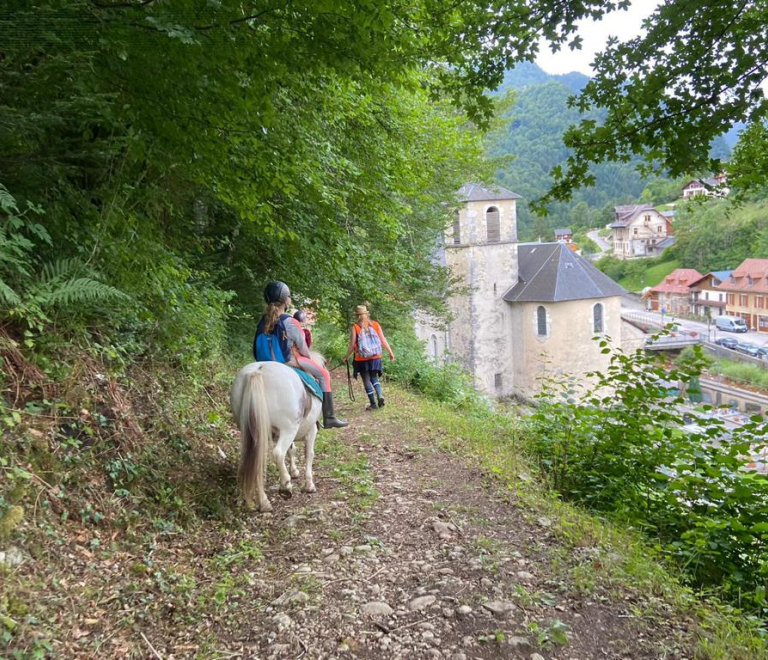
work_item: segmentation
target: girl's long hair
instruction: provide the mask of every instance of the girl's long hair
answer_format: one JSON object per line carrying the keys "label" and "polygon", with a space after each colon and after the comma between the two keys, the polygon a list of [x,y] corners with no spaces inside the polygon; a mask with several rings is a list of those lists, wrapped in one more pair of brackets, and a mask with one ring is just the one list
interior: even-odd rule
{"label": "girl's long hair", "polygon": [[362,314],[357,317],[358,324],[362,331],[367,331],[370,324],[370,314]]}
{"label": "girl's long hair", "polygon": [[271,334],[284,308],[283,303],[268,303],[265,313],[264,334]]}

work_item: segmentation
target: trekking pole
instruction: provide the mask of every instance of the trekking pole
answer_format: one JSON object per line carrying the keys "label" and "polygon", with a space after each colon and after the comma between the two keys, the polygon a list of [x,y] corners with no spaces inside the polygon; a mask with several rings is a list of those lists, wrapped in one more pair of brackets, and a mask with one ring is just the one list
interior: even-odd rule
{"label": "trekking pole", "polygon": [[355,398],[353,389],[349,362],[348,358],[343,361],[345,362],[348,382],[348,394],[351,402],[355,402]]}

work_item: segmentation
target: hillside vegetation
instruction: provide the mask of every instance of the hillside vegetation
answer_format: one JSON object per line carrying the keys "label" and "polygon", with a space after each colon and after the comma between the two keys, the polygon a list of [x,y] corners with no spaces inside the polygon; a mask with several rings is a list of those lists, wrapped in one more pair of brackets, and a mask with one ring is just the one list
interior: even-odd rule
{"label": "hillside vegetation", "polygon": [[753,195],[751,200],[735,204],[728,199],[678,205],[674,222],[677,243],[670,253],[689,268],[694,268],[704,273],[714,270],[734,269],[746,258],[768,258],[768,201],[762,196]]}
{"label": "hillside vegetation", "polygon": [[[536,240],[540,235],[547,240],[553,238],[551,229],[569,225],[574,231],[603,226],[612,220],[613,206],[641,202],[656,203],[672,201],[680,195],[683,179],[670,180],[662,177],[645,177],[638,170],[639,159],[630,159],[626,162],[608,162],[596,164],[592,169],[595,179],[593,185],[574,191],[570,202],[553,202],[547,205],[549,215],[543,218],[532,215],[528,204],[543,195],[552,185],[551,173],[554,167],[562,166],[570,152],[563,142],[563,132],[581,119],[603,121],[605,114],[598,110],[582,115],[577,108],[569,106],[568,100],[583,89],[590,79],[582,74],[550,75],[533,63],[519,63],[512,71],[507,71],[500,92],[514,92],[515,103],[504,114],[510,121],[488,137],[487,146],[489,154],[502,158],[513,157],[499,167],[496,176],[500,184],[523,196],[518,212],[521,236],[525,240]],[[724,138],[717,138],[712,145],[712,156],[726,159],[731,149]]]}
{"label": "hillside vegetation", "polygon": [[681,267],[681,263],[669,255],[669,249],[660,257],[644,259],[625,260],[610,256],[604,257],[597,261],[596,266],[630,292],[641,292],[644,288],[656,286],[669,274],[677,268]]}

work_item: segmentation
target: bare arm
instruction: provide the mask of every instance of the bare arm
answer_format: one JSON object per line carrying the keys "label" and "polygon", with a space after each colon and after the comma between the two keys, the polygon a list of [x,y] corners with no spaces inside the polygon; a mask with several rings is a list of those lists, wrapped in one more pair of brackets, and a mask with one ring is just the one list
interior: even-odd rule
{"label": "bare arm", "polygon": [[395,357],[393,352],[389,345],[387,340],[384,335],[383,331],[381,328],[380,324],[377,323],[375,327],[381,341],[382,345],[387,351],[389,355],[391,361],[395,361]]}
{"label": "bare arm", "polygon": [[346,361],[354,352],[356,340],[356,332],[353,326],[350,330],[350,339],[345,359]]}

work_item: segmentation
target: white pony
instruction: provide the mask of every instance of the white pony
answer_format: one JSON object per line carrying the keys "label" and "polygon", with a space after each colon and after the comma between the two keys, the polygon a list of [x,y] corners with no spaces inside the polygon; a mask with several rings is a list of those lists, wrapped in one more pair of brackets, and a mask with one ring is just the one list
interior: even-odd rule
{"label": "white pony", "polygon": [[[294,441],[305,439],[305,475],[304,492],[311,493],[316,491],[312,470],[315,444],[322,407],[321,400],[309,393],[294,369],[278,362],[254,362],[244,367],[237,375],[231,393],[231,405],[241,433],[241,452],[238,479],[246,505],[252,509],[254,489],[257,493],[260,512],[272,511],[272,507],[266,494],[264,483],[271,437],[275,439],[273,454],[280,476],[280,495],[287,498],[292,494],[291,476],[296,479],[300,476],[295,459]],[[285,459],[287,453],[290,459],[290,474],[286,468]],[[323,357],[313,353],[314,358],[322,364]]]}

